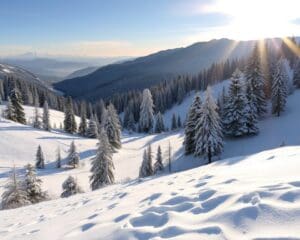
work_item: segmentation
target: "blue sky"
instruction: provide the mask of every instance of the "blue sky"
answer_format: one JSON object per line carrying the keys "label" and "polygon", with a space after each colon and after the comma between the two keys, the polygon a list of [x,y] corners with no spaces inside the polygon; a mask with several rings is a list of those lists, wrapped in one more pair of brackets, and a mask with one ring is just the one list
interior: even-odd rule
{"label": "blue sky", "polygon": [[[285,34],[298,35],[300,30],[298,14],[294,9],[299,9],[299,0],[277,0],[273,1],[265,0],[152,0],[1,0],[0,14],[1,18],[0,25],[1,32],[0,45],[0,55],[12,55],[30,51],[40,54],[61,55],[96,56],[135,56],[144,55],[162,49],[185,46],[194,42],[224,37],[239,39],[244,39],[262,37],[269,37],[252,34],[265,16],[255,21],[256,26],[250,26],[251,15],[247,15],[249,7],[256,11],[254,7],[257,3],[277,2],[270,20],[259,31],[264,34],[269,33],[270,37]],[[273,30],[268,32],[263,28],[268,28],[277,18],[281,11],[288,12],[281,18],[287,21],[278,28],[282,28],[282,32],[272,26]],[[240,34],[246,25],[245,33]]]}

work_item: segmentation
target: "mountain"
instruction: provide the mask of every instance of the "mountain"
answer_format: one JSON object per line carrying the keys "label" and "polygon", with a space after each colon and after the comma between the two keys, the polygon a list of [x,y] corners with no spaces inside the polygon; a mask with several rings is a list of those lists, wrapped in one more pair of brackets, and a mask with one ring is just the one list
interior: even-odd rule
{"label": "mountain", "polygon": [[90,100],[94,100],[101,97],[105,98],[117,92],[121,92],[129,90],[146,88],[165,79],[169,79],[173,76],[180,74],[196,74],[201,70],[208,67],[214,62],[219,62],[223,60],[244,57],[248,55],[252,48],[254,41],[244,41],[238,42],[227,39],[220,39],[207,42],[200,42],[184,48],[180,48],[163,51],[129,61],[117,64],[113,64],[102,67],[86,76],[69,79],[57,83],[53,86],[69,95],[78,98],[85,98]]}
{"label": "mountain", "polygon": [[81,69],[77,70],[73,72],[64,78],[67,79],[68,79],[80,77],[87,75],[97,70],[100,67],[90,66],[92,67],[88,67]]}

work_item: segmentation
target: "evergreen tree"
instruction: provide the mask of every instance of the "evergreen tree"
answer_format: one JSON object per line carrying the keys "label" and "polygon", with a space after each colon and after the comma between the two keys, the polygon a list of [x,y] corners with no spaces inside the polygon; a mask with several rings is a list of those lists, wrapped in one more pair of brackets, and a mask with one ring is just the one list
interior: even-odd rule
{"label": "evergreen tree", "polygon": [[5,186],[5,190],[2,195],[2,209],[11,209],[16,208],[30,204],[26,191],[23,189],[23,185],[16,173],[15,167],[13,167],[11,176],[10,177],[9,181]]}
{"label": "evergreen tree", "polygon": [[92,165],[91,170],[92,174],[90,177],[91,189],[94,190],[106,185],[113,184],[114,182],[114,175],[113,171],[114,169],[114,165],[112,159],[112,148],[108,140],[108,138],[105,130],[101,128],[99,139],[98,147],[96,155],[93,159],[92,161]]}
{"label": "evergreen tree", "polygon": [[201,116],[201,106],[202,104],[201,99],[199,94],[196,94],[192,104],[189,109],[185,126],[185,138],[184,142],[185,148],[185,154],[187,155],[193,153],[194,153],[196,145],[195,138],[196,128],[196,124],[199,120]]}
{"label": "evergreen tree", "polygon": [[38,107],[39,106],[35,105],[34,112],[33,127],[39,129],[43,128],[42,127],[41,117],[39,111]]}
{"label": "evergreen tree", "polygon": [[95,120],[95,116],[93,115],[91,115],[91,119],[89,120],[88,127],[86,132],[86,136],[90,138],[97,138],[98,136],[98,130],[97,125]]}
{"label": "evergreen tree", "polygon": [[247,83],[246,84],[246,96],[247,100],[245,110],[246,125],[247,131],[247,135],[253,135],[258,134],[259,130],[257,125],[258,121],[257,109],[255,104],[255,100],[256,98],[253,92],[251,84]]}
{"label": "evergreen tree", "polygon": [[208,158],[208,162],[211,163],[212,157],[221,153],[223,149],[223,136],[220,122],[220,118],[217,111],[217,106],[215,102],[211,93],[210,87],[208,87],[206,91],[206,98],[201,108],[201,116],[198,122],[197,121],[195,141],[196,140],[195,156],[204,156]]}
{"label": "evergreen tree", "polygon": [[65,109],[64,129],[67,133],[75,133],[77,128],[75,118],[73,107],[73,103],[71,97],[68,97],[66,102]]}
{"label": "evergreen tree", "polygon": [[43,111],[43,126],[44,130],[49,131],[51,130],[50,120],[50,116],[49,111],[48,102],[46,101],[44,102]]}
{"label": "evergreen tree", "polygon": [[140,109],[140,116],[139,123],[139,127],[142,132],[144,132],[148,133],[152,131],[154,119],[153,114],[153,110],[154,106],[151,93],[149,89],[145,89],[143,92],[143,97]]}
{"label": "evergreen tree", "polygon": [[74,141],[72,141],[70,146],[68,158],[68,165],[73,166],[71,167],[75,168],[79,166],[80,157],[79,154],[76,149],[76,146]]}
{"label": "evergreen tree", "polygon": [[30,164],[26,165],[26,171],[24,185],[25,190],[27,194],[28,199],[32,204],[37,203],[43,201],[47,199],[47,193],[42,191],[41,184],[42,186],[42,180],[37,177],[36,174],[35,168]]}
{"label": "evergreen tree", "polygon": [[262,74],[260,54],[258,44],[256,44],[253,50],[252,56],[250,57],[246,68],[246,72],[245,77],[246,77],[246,81],[250,83],[253,90],[254,96],[255,94],[255,99],[254,103],[257,109],[257,113],[259,117],[263,116],[266,112],[266,100],[264,90],[264,79]]}
{"label": "evergreen tree", "polygon": [[274,80],[272,86],[272,113],[278,115],[276,116],[280,116],[281,112],[283,112],[286,104],[287,92],[287,77],[284,71],[281,61],[279,61],[277,65],[276,72],[274,78]]}
{"label": "evergreen tree", "polygon": [[294,74],[293,79],[294,85],[298,88],[300,88],[300,59],[299,57],[295,65],[294,70]]}
{"label": "evergreen tree", "polygon": [[156,116],[155,127],[155,133],[160,133],[165,131],[165,128],[162,114],[159,111]]}
{"label": "evergreen tree", "polygon": [[45,167],[45,162],[44,157],[41,146],[39,145],[37,150],[36,157],[36,168],[40,169],[44,169]]}
{"label": "evergreen tree", "polygon": [[109,140],[109,142],[113,148],[113,149],[117,149],[121,148],[121,126],[119,118],[117,113],[113,105],[113,104],[110,103],[107,108],[107,111],[104,112],[103,117],[103,126],[107,134],[107,136]]}
{"label": "evergreen tree", "polygon": [[15,116],[14,111],[10,97],[8,97],[8,99],[6,107],[4,114],[5,118],[7,118],[9,120],[16,121],[16,120]]}
{"label": "evergreen tree", "polygon": [[148,145],[148,146],[147,150],[144,150],[143,160],[142,164],[140,168],[139,177],[143,178],[145,177],[152,176],[154,171],[153,172],[152,160],[152,156],[151,145]]}
{"label": "evergreen tree", "polygon": [[177,120],[177,127],[180,128],[182,127],[182,123],[181,120],[180,115],[178,115]]}
{"label": "evergreen tree", "polygon": [[73,176],[69,176],[63,183],[62,185],[63,191],[61,195],[62,198],[66,198],[79,193],[83,193],[83,191],[80,186],[79,186],[77,181]]}
{"label": "evergreen tree", "polygon": [[133,113],[131,112],[129,116],[128,122],[127,124],[127,128],[129,131],[129,133],[135,132],[136,130],[135,122]]}
{"label": "evergreen tree", "polygon": [[163,171],[164,167],[163,165],[162,154],[161,148],[159,145],[157,149],[156,161],[154,165],[154,173],[156,174]]}
{"label": "evergreen tree", "polygon": [[10,96],[11,101],[13,110],[14,117],[15,121],[22,124],[26,124],[26,122],[24,110],[22,104],[22,99],[20,95],[20,92],[15,88],[14,88],[11,93]]}
{"label": "evergreen tree", "polygon": [[230,136],[237,137],[247,134],[246,117],[245,111],[246,111],[247,100],[245,94],[243,87],[243,78],[242,74],[238,68],[233,74],[231,79],[231,83],[229,89],[229,98],[225,106],[224,111],[223,125],[225,134]]}
{"label": "evergreen tree", "polygon": [[62,159],[61,158],[61,153],[59,145],[57,148],[56,157],[56,168],[61,168],[61,163]]}
{"label": "evergreen tree", "polygon": [[173,113],[172,117],[171,130],[176,130],[177,128],[177,121],[175,113]]}
{"label": "evergreen tree", "polygon": [[86,110],[86,106],[84,102],[81,103],[81,108],[80,113],[81,119],[79,127],[79,134],[82,136],[86,136],[87,134],[87,125]]}

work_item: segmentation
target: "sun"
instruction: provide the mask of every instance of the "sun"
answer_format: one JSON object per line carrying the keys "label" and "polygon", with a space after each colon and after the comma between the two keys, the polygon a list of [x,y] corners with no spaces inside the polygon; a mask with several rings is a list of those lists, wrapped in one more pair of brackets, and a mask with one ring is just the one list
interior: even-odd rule
{"label": "sun", "polygon": [[215,0],[212,4],[208,5],[203,9],[207,12],[211,12],[223,14],[227,16],[231,19],[228,25],[224,27],[224,31],[228,36],[238,40],[250,40],[275,37],[282,37],[300,34],[300,27],[293,23],[294,20],[299,18],[300,0]]}

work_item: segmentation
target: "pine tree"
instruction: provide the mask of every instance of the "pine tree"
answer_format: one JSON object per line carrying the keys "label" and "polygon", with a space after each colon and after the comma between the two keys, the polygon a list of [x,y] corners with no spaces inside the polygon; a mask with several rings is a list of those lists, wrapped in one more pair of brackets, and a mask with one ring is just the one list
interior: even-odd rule
{"label": "pine tree", "polygon": [[272,113],[277,115],[278,117],[284,111],[286,103],[287,93],[287,77],[284,71],[283,66],[281,61],[279,61],[277,65],[275,76],[274,75],[274,80],[272,86]]}
{"label": "pine tree", "polygon": [[91,190],[95,190],[106,185],[113,184],[114,182],[114,175],[113,171],[114,169],[114,165],[112,159],[112,148],[108,140],[108,138],[105,130],[101,128],[99,139],[98,147],[96,155],[92,160],[92,165],[91,169],[92,175],[90,176]]}
{"label": "pine tree", "polygon": [[298,88],[300,88],[300,59],[299,57],[295,65],[294,70],[294,74],[293,79],[294,85]]}
{"label": "pine tree", "polygon": [[41,146],[39,145],[37,150],[36,157],[36,168],[40,169],[44,169],[45,167],[45,162],[44,157]]}
{"label": "pine tree", "polygon": [[51,130],[50,120],[50,116],[49,111],[48,102],[46,101],[44,102],[43,111],[43,126],[44,130],[49,131]]}
{"label": "pine tree", "polygon": [[28,199],[32,204],[37,203],[43,201],[47,199],[47,193],[42,191],[41,184],[42,186],[42,180],[38,178],[37,178],[35,169],[31,164],[27,164],[29,165],[26,165],[26,171],[24,183],[24,187],[27,194]]}
{"label": "pine tree", "polygon": [[43,128],[42,127],[41,117],[39,111],[38,107],[39,106],[35,105],[34,112],[33,127],[39,129]]}
{"label": "pine tree", "polygon": [[62,198],[66,198],[79,193],[83,193],[83,191],[80,186],[79,186],[77,181],[73,176],[69,176],[63,183],[62,185],[63,191],[61,195]]}
{"label": "pine tree", "polygon": [[156,116],[155,127],[154,131],[156,132],[154,133],[160,133],[165,131],[165,128],[162,114],[159,111]]}
{"label": "pine tree", "polygon": [[233,74],[231,79],[231,83],[229,89],[229,98],[224,108],[223,125],[225,134],[229,136],[237,137],[242,136],[247,134],[246,117],[245,111],[246,111],[247,100],[245,94],[243,87],[243,78],[242,74],[238,68]]}
{"label": "pine tree", "polygon": [[72,141],[70,146],[68,158],[68,165],[73,166],[71,167],[75,168],[79,166],[80,157],[79,154],[76,149],[76,146],[74,141]]}
{"label": "pine tree", "polygon": [[5,190],[2,195],[2,209],[11,209],[16,208],[30,204],[30,201],[28,199],[26,191],[23,189],[23,185],[16,173],[15,167],[13,167],[11,176],[10,177],[9,181],[5,186]]}
{"label": "pine tree", "polygon": [[23,103],[22,100],[20,93],[15,87],[11,92],[10,97],[12,105],[13,112],[15,121],[22,124],[26,124],[26,122],[24,110],[22,104]]}
{"label": "pine tree", "polygon": [[164,167],[163,165],[162,154],[161,148],[159,145],[157,149],[156,161],[154,165],[154,174],[156,174],[163,171]]}
{"label": "pine tree", "polygon": [[246,84],[246,98],[247,100],[245,110],[246,125],[247,131],[247,135],[253,135],[258,134],[259,130],[258,125],[257,127],[258,120],[257,109],[255,104],[255,100],[256,98],[253,92],[251,84],[247,83]]}
{"label": "pine tree", "polygon": [[140,168],[139,177],[143,178],[145,177],[152,176],[154,171],[153,172],[152,160],[152,156],[151,145],[148,145],[148,146],[147,150],[144,150],[143,160],[142,164]]}
{"label": "pine tree", "polygon": [[149,89],[145,89],[143,92],[143,97],[142,102],[140,108],[140,112],[139,127],[142,132],[146,132],[147,133],[151,132],[153,128],[153,124],[154,120],[153,111],[154,106],[151,93]]}
{"label": "pine tree", "polygon": [[82,136],[86,136],[87,132],[87,125],[86,110],[86,106],[84,102],[81,104],[81,108],[80,113],[81,119],[79,127],[79,134]]}
{"label": "pine tree", "polygon": [[59,145],[57,148],[56,155],[56,168],[61,168],[61,163],[62,159],[61,158],[61,153]]}
{"label": "pine tree", "polygon": [[5,118],[7,118],[9,120],[16,121],[16,120],[15,116],[14,111],[10,97],[8,97],[8,99],[6,107],[4,114]]}
{"label": "pine tree", "polygon": [[97,138],[98,136],[98,130],[97,125],[95,120],[95,116],[93,115],[91,115],[91,119],[89,120],[88,127],[86,132],[86,136],[90,138]]}
{"label": "pine tree", "polygon": [[104,111],[102,123],[103,121],[103,126],[107,134],[107,136],[109,140],[109,142],[113,148],[113,149],[117,149],[121,148],[121,126],[119,118],[117,113],[113,105],[114,104],[109,104],[106,111],[105,112]]}
{"label": "pine tree", "polygon": [[201,116],[201,106],[202,104],[201,99],[199,94],[196,94],[192,104],[189,109],[185,126],[185,138],[184,142],[185,148],[185,153],[186,155],[194,153],[196,145],[195,141],[196,125],[196,124],[199,120]]}
{"label": "pine tree", "polygon": [[177,121],[175,113],[173,113],[172,117],[171,130],[176,130],[177,128]]}
{"label": "pine tree", "polygon": [[135,122],[133,113],[131,112],[129,116],[128,122],[127,124],[127,128],[129,131],[129,133],[135,132],[136,130]]}
{"label": "pine tree", "polygon": [[262,117],[266,112],[266,100],[264,90],[264,79],[262,75],[261,62],[258,44],[256,44],[253,50],[252,56],[250,58],[247,64],[245,78],[246,76],[246,81],[250,83],[253,90],[254,96],[255,94],[255,99],[254,103],[257,109],[257,113],[259,117]]}
{"label": "pine tree", "polygon": [[180,115],[178,115],[177,120],[177,127],[180,128],[182,127],[182,123],[181,120]]}
{"label": "pine tree", "polygon": [[220,122],[220,118],[217,111],[217,106],[215,102],[211,93],[210,87],[208,87],[206,91],[206,98],[201,108],[201,115],[200,119],[197,124],[196,129],[196,134],[195,139],[196,141],[195,156],[204,156],[208,158],[208,162],[211,163],[213,156],[218,155],[222,152],[223,148],[223,136]]}
{"label": "pine tree", "polygon": [[64,130],[69,133],[75,133],[77,128],[75,118],[73,107],[73,105],[71,97],[68,97],[67,100],[65,107],[65,113],[64,126]]}

